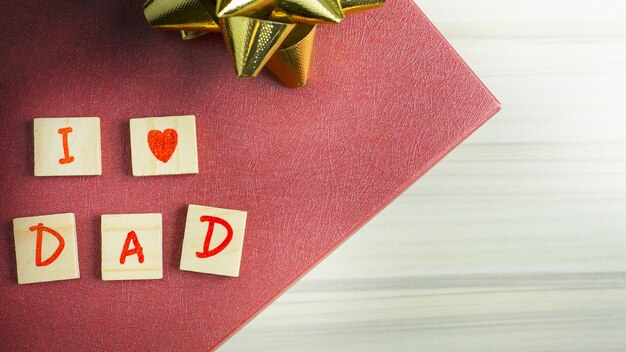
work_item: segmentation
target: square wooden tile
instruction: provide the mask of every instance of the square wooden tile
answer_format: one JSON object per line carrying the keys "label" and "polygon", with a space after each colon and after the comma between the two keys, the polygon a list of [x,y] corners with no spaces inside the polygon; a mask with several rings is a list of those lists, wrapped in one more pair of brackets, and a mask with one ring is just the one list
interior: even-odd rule
{"label": "square wooden tile", "polygon": [[120,214],[118,215],[102,215],[101,219],[102,261],[102,280],[108,280],[162,279],[163,275],[162,254],[162,214]]}
{"label": "square wooden tile", "polygon": [[75,216],[71,213],[61,214],[17,218],[13,220],[15,251],[16,255],[18,283],[23,284],[71,279],[80,278],[77,246]]}
{"label": "square wooden tile", "polygon": [[99,117],[72,117],[68,118],[34,118],[34,176],[56,176],[101,175],[102,171],[101,162],[101,142],[100,121]]}
{"label": "square wooden tile", "polygon": [[226,209],[195,205],[189,205],[187,214],[182,251],[180,269],[190,271],[237,277],[239,273],[246,221],[247,213],[243,211]]}
{"label": "square wooden tile", "polygon": [[130,128],[132,163],[133,176],[144,176],[198,173],[198,162],[195,115],[182,116],[136,118],[130,120]]}

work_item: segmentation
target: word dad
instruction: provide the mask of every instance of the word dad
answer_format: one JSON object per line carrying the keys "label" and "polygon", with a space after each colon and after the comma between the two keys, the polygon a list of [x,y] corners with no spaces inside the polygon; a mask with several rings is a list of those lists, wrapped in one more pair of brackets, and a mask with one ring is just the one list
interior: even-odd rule
{"label": "word dad", "polygon": [[[73,213],[17,218],[13,219],[18,281],[21,284],[80,278],[79,269],[75,217]],[[119,215],[101,215],[101,264],[102,280],[162,279],[163,275],[162,254],[162,214],[117,214]],[[184,233],[180,269],[190,271],[238,277],[245,229],[246,212],[234,210],[195,205],[189,205]]]}
{"label": "word dad", "polygon": [[[73,213],[59,214],[17,218],[13,220],[18,283],[22,284],[80,278],[75,217]],[[119,214],[101,216],[101,228],[102,280],[159,279],[163,277],[162,250],[162,214]],[[237,277],[239,273],[247,213],[242,211],[189,204],[184,233],[180,269],[205,273]],[[35,176],[101,175],[100,121],[98,117],[88,118],[34,118],[34,144]],[[130,119],[132,168],[134,176],[143,176],[194,173],[198,173],[195,115]]]}

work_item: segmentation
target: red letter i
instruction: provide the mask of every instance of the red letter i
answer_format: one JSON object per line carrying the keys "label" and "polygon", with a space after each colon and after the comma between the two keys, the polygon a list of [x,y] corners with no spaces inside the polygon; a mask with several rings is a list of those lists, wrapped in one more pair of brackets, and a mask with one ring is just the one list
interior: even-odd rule
{"label": "red letter i", "polygon": [[66,164],[70,163],[74,161],[74,157],[69,155],[68,138],[68,134],[72,132],[74,130],[70,127],[65,127],[67,128],[62,128],[58,130],[58,133],[62,135],[62,142],[64,154],[64,157],[61,159],[59,159],[59,163],[62,164]]}

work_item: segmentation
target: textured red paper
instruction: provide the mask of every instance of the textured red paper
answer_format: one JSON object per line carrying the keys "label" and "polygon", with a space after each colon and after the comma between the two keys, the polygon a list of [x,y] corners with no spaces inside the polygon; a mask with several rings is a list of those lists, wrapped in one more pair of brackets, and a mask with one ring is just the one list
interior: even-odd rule
{"label": "textured red paper", "polygon": [[[410,0],[391,0],[384,8],[350,16],[340,25],[322,26],[318,32],[310,83],[299,91],[285,88],[266,73],[255,79],[237,79],[220,34],[183,42],[177,34],[153,31],[142,16],[140,1],[5,0],[0,15],[0,119],[0,350],[136,350],[191,351],[216,347],[391,201],[500,108],[496,100]],[[11,221],[15,217],[49,214],[76,212],[81,279],[29,285],[17,285]],[[164,280],[105,282],[100,279],[100,214],[135,212],[159,212],[163,214]],[[186,209],[190,203],[249,211],[239,279],[178,271]],[[103,176],[88,177],[33,177],[33,117],[97,116],[101,117]],[[150,177],[132,177],[130,160],[129,117],[196,114],[200,175]]]}

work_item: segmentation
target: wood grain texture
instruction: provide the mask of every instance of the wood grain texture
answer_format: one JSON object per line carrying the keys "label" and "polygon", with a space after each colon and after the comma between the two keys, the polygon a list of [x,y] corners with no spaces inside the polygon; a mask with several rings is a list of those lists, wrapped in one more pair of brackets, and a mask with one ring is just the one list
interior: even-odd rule
{"label": "wood grain texture", "polygon": [[186,221],[182,246],[180,269],[188,271],[225,276],[238,277],[240,273],[240,268],[245,232],[247,213],[243,211],[190,204],[187,209]]}
{"label": "wood grain texture", "polygon": [[15,250],[18,284],[28,284],[64,280],[76,279],[80,278],[75,215],[71,213],[43,215],[17,218],[13,219]]}
{"label": "wood grain texture", "polygon": [[222,351],[308,351],[331,350],[377,351],[382,350],[437,351],[626,351],[626,113],[626,2],[603,0],[550,1],[420,0],[419,5],[503,103],[503,111],[468,140],[364,228],[223,346]]}
{"label": "wood grain texture", "polygon": [[185,174],[198,174],[198,160],[196,126],[196,118],[193,114],[183,116],[174,116],[135,118],[130,120],[130,139],[132,158],[132,170],[134,176],[151,176]]}
{"label": "wood grain texture", "polygon": [[101,244],[102,280],[136,280],[159,279],[163,278],[162,214],[156,213],[144,213],[142,214],[105,214],[101,216]]}
{"label": "wood grain texture", "polygon": [[34,176],[65,176],[102,175],[100,118],[96,117],[63,117],[61,118],[35,118],[33,122],[34,142]]}

